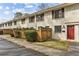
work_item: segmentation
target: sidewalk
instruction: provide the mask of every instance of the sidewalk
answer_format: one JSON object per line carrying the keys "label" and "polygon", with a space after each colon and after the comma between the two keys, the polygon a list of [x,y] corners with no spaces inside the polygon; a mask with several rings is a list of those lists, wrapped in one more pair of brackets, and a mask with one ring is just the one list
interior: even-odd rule
{"label": "sidewalk", "polygon": [[48,55],[53,56],[51,55],[56,56],[63,55],[63,51],[64,53],[65,51],[55,49],[46,47],[44,46],[36,45],[30,42],[28,42],[24,39],[13,38],[13,37],[8,36],[4,35],[0,35],[0,38],[4,39],[17,44],[18,45],[26,47],[24,48],[29,48],[34,50],[45,54]]}

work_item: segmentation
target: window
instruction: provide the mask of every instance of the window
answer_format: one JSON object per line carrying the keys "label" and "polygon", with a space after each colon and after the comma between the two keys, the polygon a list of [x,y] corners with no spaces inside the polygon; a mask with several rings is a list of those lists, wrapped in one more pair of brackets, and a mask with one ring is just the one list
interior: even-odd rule
{"label": "window", "polygon": [[29,17],[29,22],[34,22],[35,17],[33,16],[31,17]]}
{"label": "window", "polygon": [[62,18],[64,18],[64,8],[62,8]]}
{"label": "window", "polygon": [[64,18],[64,8],[63,8],[59,10],[59,18]]}
{"label": "window", "polygon": [[42,14],[36,15],[36,21],[44,21],[44,13]]}
{"label": "window", "polygon": [[5,23],[5,26],[7,26],[7,23]]}
{"label": "window", "polygon": [[2,24],[2,27],[4,27],[4,24]]}
{"label": "window", "polygon": [[59,18],[59,10],[55,10],[55,18]]}
{"label": "window", "polygon": [[0,27],[3,27],[1,25],[0,23]]}
{"label": "window", "polygon": [[52,19],[55,18],[64,18],[64,8],[57,10],[53,10],[52,13]]}
{"label": "window", "polygon": [[55,17],[55,11],[53,9],[52,14],[52,19],[56,18]]}
{"label": "window", "polygon": [[61,26],[55,26],[55,33],[61,33]]}
{"label": "window", "polygon": [[2,27],[2,24],[0,24],[0,27]]}
{"label": "window", "polygon": [[10,22],[9,21],[8,26],[12,26],[12,22]]}
{"label": "window", "polygon": [[21,20],[22,24],[26,23],[25,22],[25,18]]}
{"label": "window", "polygon": [[17,21],[14,21],[14,25],[18,24],[17,23]]}
{"label": "window", "polygon": [[4,24],[0,24],[0,27],[4,27]]}

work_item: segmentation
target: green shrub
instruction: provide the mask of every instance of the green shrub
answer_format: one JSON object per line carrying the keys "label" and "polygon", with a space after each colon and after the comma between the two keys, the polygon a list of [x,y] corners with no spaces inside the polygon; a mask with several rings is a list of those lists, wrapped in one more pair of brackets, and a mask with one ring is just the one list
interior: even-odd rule
{"label": "green shrub", "polygon": [[34,42],[37,40],[37,32],[35,31],[27,31],[25,34],[27,41]]}

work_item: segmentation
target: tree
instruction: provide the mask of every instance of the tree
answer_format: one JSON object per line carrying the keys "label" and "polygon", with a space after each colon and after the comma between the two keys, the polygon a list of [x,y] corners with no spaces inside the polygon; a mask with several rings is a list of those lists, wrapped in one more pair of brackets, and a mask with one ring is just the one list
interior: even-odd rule
{"label": "tree", "polygon": [[38,6],[38,10],[46,9],[46,8],[58,5],[58,3],[40,3]]}
{"label": "tree", "polygon": [[47,3],[41,3],[40,5],[39,3],[38,9],[41,10],[49,7],[49,4]]}
{"label": "tree", "polygon": [[14,17],[18,17],[22,16],[22,13],[20,12],[16,12]]}

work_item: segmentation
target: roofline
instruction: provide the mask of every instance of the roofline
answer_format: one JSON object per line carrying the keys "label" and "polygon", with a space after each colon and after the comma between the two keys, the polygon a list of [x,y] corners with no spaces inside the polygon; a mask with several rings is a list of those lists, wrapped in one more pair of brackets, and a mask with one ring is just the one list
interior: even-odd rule
{"label": "roofline", "polygon": [[38,11],[31,14],[29,15],[34,15],[39,14],[52,10],[54,10],[65,7],[75,4],[78,4],[76,3],[62,3],[64,4],[55,5],[57,6],[49,7],[49,8]]}
{"label": "roofline", "polygon": [[23,19],[29,17],[27,16],[22,16],[19,18],[14,18],[11,20],[9,20],[5,22],[0,23],[1,24],[10,23],[8,22],[16,21],[20,19]]}
{"label": "roofline", "polygon": [[1,23],[0,24],[4,24],[12,21],[17,21],[17,20],[29,17],[39,14],[52,10],[54,10],[65,7],[75,4],[78,4],[76,3],[65,3],[58,5],[51,7],[50,7],[46,9],[41,10],[33,13],[29,15],[24,17],[25,16],[19,17],[21,18],[12,19],[12,20]]}

